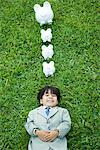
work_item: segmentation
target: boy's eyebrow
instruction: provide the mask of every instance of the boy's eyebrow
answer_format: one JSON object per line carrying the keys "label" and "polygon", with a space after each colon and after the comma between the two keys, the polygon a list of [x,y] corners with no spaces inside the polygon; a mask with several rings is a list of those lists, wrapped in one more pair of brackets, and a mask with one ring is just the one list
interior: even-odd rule
{"label": "boy's eyebrow", "polygon": [[48,92],[48,90],[45,90],[47,91],[43,92],[47,94]]}

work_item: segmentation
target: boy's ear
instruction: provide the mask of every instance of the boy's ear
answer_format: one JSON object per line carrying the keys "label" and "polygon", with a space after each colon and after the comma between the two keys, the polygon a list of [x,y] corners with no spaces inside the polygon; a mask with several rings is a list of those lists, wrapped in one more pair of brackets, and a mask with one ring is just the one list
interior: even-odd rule
{"label": "boy's ear", "polygon": [[57,99],[57,101],[57,106],[59,103]]}
{"label": "boy's ear", "polygon": [[43,104],[42,99],[40,99],[40,104]]}

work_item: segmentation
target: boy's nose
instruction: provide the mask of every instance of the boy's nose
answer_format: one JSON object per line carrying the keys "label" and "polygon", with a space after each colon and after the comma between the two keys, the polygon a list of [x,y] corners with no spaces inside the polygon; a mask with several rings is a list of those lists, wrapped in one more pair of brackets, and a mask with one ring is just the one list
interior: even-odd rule
{"label": "boy's nose", "polygon": [[52,95],[49,95],[49,98],[52,98]]}

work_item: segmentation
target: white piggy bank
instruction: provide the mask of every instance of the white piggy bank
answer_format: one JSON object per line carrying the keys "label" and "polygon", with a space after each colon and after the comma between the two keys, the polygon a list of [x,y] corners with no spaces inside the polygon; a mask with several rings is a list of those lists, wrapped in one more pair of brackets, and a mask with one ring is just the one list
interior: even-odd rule
{"label": "white piggy bank", "polygon": [[42,29],[41,32],[41,38],[43,41],[44,42],[49,41],[47,42],[51,42],[52,36],[51,29],[49,28],[46,30]]}
{"label": "white piggy bank", "polygon": [[52,22],[54,15],[52,10],[51,7],[50,3],[47,1],[45,2],[44,3],[42,8],[39,4],[35,4],[34,6],[35,16],[38,23],[40,23],[41,27],[43,24],[52,24]]}
{"label": "white piggy bank", "polygon": [[51,58],[52,58],[52,57],[54,53],[53,49],[53,45],[49,44],[49,46],[47,46],[43,45],[42,48],[42,56],[43,56],[45,60]]}
{"label": "white piggy bank", "polygon": [[46,77],[50,76],[54,76],[53,75],[55,71],[54,61],[53,63],[53,61],[49,62],[51,63],[43,62],[43,73],[44,73]]}

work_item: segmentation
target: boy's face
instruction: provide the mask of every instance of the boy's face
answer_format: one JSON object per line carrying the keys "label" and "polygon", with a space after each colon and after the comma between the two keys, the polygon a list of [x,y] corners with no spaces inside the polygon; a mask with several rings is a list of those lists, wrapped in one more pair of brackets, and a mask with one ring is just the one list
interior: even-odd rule
{"label": "boy's face", "polygon": [[44,95],[43,94],[41,101],[40,99],[40,103],[44,106],[47,106],[54,107],[58,104],[57,95],[56,94],[52,94],[50,90],[47,91],[49,92],[45,92]]}

